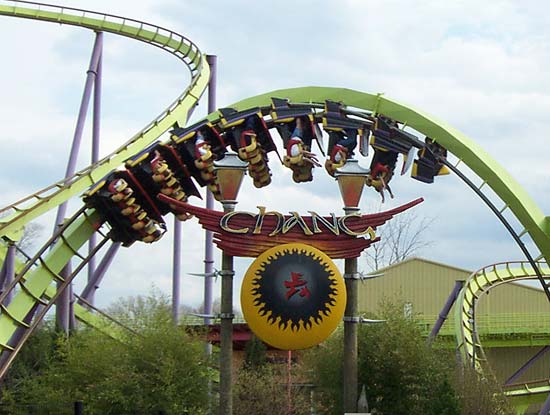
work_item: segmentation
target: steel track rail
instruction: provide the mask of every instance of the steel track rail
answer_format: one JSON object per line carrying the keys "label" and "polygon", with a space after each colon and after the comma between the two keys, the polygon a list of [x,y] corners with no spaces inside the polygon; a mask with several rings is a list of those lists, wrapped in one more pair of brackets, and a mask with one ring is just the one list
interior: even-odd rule
{"label": "steel track rail", "polygon": [[[31,325],[27,320],[30,313],[36,305],[50,306],[60,291],[52,287],[52,283],[58,281],[64,284],[68,281],[59,274],[69,261],[88,240],[91,234],[95,233],[102,220],[96,212],[81,210],[65,223],[52,239],[33,258],[33,263],[38,264],[35,268],[29,262],[18,274],[13,283],[8,288],[12,291],[17,285],[21,289],[16,292],[10,304],[0,303],[2,311],[0,315],[0,350],[13,350],[13,345],[9,343],[18,328],[30,329]],[[88,257],[80,257],[81,261],[72,277],[87,263]],[[3,302],[6,298],[7,290],[1,297]]]}
{"label": "steel track rail", "polygon": [[517,261],[513,262],[505,262],[493,264],[480,269],[470,275],[466,281],[463,288],[459,294],[455,311],[455,330],[458,346],[464,361],[469,363],[478,370],[481,370],[481,360],[479,356],[483,353],[481,345],[475,335],[475,310],[476,304],[481,295],[488,292],[492,288],[508,282],[539,278],[538,272],[542,272],[546,279],[550,279],[550,267],[545,263],[538,263],[536,269],[527,261]]}
{"label": "steel track rail", "polygon": [[48,4],[22,1],[0,0],[0,15],[78,26],[90,30],[107,32],[141,41],[153,46],[158,47],[180,59],[189,69],[191,76],[190,84],[170,106],[128,141],[109,155],[73,175],[16,202],[0,210],[11,214],[0,219],[0,235],[16,241],[19,237],[19,231],[26,223],[63,203],[72,197],[79,194],[102,178],[106,174],[120,165],[126,159],[148,146],[176,123],[185,124],[189,113],[194,107],[205,90],[209,81],[210,71],[205,57],[194,43],[182,35],[167,29],[144,22],[119,16]]}
{"label": "steel track rail", "polygon": [[[525,190],[507,171],[476,143],[457,130],[441,121],[423,112],[409,106],[387,98],[380,94],[375,95],[344,88],[314,87],[305,87],[272,91],[234,103],[230,107],[240,110],[255,107],[268,107],[271,103],[271,97],[286,98],[293,102],[320,104],[328,99],[345,103],[349,107],[370,111],[372,115],[382,114],[398,121],[439,143],[468,167],[483,182],[476,193],[487,203],[488,198],[480,191],[483,186],[490,188],[503,203],[502,209],[496,208],[493,203],[488,203],[493,212],[500,214],[499,219],[503,218],[502,213],[507,209],[515,216],[524,229],[519,233],[511,230],[515,241],[524,236],[529,235],[536,246],[536,252],[529,251],[523,243],[519,244],[526,257],[534,263],[542,259],[550,260],[550,242],[549,219]],[[208,116],[209,121],[217,119],[220,114],[214,113]],[[550,290],[542,285],[550,301]],[[475,187],[469,179],[466,184]],[[509,226],[508,221],[502,221],[505,226]]]}

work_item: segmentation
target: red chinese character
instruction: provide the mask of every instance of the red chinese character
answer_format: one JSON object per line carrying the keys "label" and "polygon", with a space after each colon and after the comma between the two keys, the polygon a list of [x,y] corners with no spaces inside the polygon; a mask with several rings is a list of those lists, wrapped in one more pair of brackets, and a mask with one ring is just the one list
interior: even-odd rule
{"label": "red chinese character", "polygon": [[[291,281],[284,281],[285,287],[289,289],[286,294],[286,300],[290,299],[292,296],[298,292],[301,297],[305,297],[310,298],[310,293],[307,287],[307,281],[300,278],[304,275],[302,273],[291,272]],[[303,287],[299,290],[295,287]]]}

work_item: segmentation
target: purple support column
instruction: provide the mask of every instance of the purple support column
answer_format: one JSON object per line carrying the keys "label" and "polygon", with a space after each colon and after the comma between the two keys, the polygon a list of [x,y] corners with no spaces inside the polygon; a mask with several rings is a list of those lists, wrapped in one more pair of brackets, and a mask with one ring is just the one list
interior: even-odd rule
{"label": "purple support column", "polygon": [[458,295],[464,284],[464,281],[460,280],[457,280],[453,289],[440,313],[436,322],[428,338],[429,342],[433,341],[438,334],[458,296]]}
{"label": "purple support column", "polygon": [[[210,231],[205,231],[205,257],[204,261],[205,265],[204,271],[206,275],[204,285],[204,306],[203,313],[206,315],[212,315],[213,291],[213,277],[211,276],[214,270],[213,266],[214,262],[213,257],[213,233]],[[213,55],[207,55],[207,61],[211,69],[208,91],[208,113],[214,112],[216,109],[216,86],[217,64],[217,56]],[[206,209],[214,209],[214,199],[212,193],[207,188],[206,201]],[[211,324],[211,318],[204,318],[204,324]],[[211,353],[211,346],[207,343],[207,352]]]}
{"label": "purple support column", "polygon": [[[70,307],[70,297],[71,291],[68,286],[59,296],[56,302],[56,326],[59,331],[64,333],[65,335],[69,335],[70,323],[69,311]],[[60,276],[65,279],[69,277],[72,271],[71,263],[69,262],[62,270],[60,273]],[[57,281],[57,290],[62,285],[62,281]]]}
{"label": "purple support column", "polygon": [[[5,258],[1,268],[0,269],[0,295],[4,290],[4,289],[6,286],[5,282],[6,270],[7,263],[6,260],[7,258]],[[6,257],[7,257],[7,251],[6,253]]]}
{"label": "purple support column", "polygon": [[69,302],[68,310],[69,326],[69,332],[71,332],[75,330],[77,325],[77,322],[76,317],[74,311],[74,306],[76,298],[75,299],[74,291],[74,287],[72,284],[67,287]]}
{"label": "purple support column", "polygon": [[[96,37],[90,62],[79,112],[74,134],[65,176],[67,179],[75,173],[77,160],[87,113],[92,89],[97,72],[97,67],[102,51],[103,40],[102,33],[98,32]],[[64,202],[58,209],[55,226],[62,224],[66,214],[67,205]]]}
{"label": "purple support column", "polygon": [[539,415],[550,415],[550,393],[539,413]]}
{"label": "purple support column", "polygon": [[173,267],[172,290],[172,316],[174,324],[177,325],[179,321],[180,290],[181,272],[181,245],[182,223],[174,216],[174,230],[173,253]]}
{"label": "purple support column", "polygon": [[[14,244],[10,243],[8,246],[5,259],[3,270],[4,272],[2,289],[4,289],[10,285],[14,279],[15,275],[15,260],[16,248]],[[13,297],[13,292],[9,292],[5,300],[5,305],[9,304]]]}
{"label": "purple support column", "polygon": [[[102,76],[102,50],[98,59],[94,86],[93,105],[94,103],[93,112],[92,143],[91,156],[91,161],[94,165],[99,159],[100,125],[101,109],[101,98]],[[93,279],[96,262],[95,256],[90,258],[88,265],[88,282]],[[93,234],[89,241],[89,252],[93,251],[96,245],[96,234]],[[95,285],[89,295],[88,301],[93,305],[95,298]],[[103,37],[103,32],[97,32],[97,37]]]}
{"label": "purple support column", "polygon": [[92,277],[88,282],[81,294],[80,297],[89,302],[90,294],[96,291],[107,269],[110,265],[116,254],[121,245],[119,242],[114,242],[109,248],[103,257],[102,261],[100,263],[97,267]]}
{"label": "purple support column", "polygon": [[[76,170],[76,164],[80,147],[82,136],[90,99],[91,92],[97,73],[97,68],[100,57],[102,53],[103,39],[101,32],[97,32],[91,57],[78,117],[71,148],[65,176],[67,179],[73,175]],[[56,313],[60,313],[56,320],[59,325],[67,324],[63,326],[59,326],[60,330],[68,333],[69,327],[68,311],[70,300],[67,296],[71,290],[67,290],[67,294],[62,294],[56,304]],[[63,221],[66,215],[67,203],[64,203],[59,206],[56,218],[54,231]]]}
{"label": "purple support column", "polygon": [[545,346],[540,350],[533,356],[513,374],[508,378],[504,384],[505,387],[513,383],[539,359],[550,350],[550,346]]}

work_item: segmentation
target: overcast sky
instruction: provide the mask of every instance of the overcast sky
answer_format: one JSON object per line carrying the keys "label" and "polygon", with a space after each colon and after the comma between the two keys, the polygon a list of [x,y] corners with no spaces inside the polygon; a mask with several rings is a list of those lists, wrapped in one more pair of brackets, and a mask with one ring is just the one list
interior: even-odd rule
{"label": "overcast sky", "polygon": [[[69,5],[143,20],[171,29],[192,39],[203,52],[218,55],[218,108],[274,89],[314,85],[344,87],[384,95],[411,105],[446,121],[480,144],[519,181],[546,212],[549,208],[550,183],[545,172],[549,147],[547,127],[550,107],[550,25],[546,2],[480,1],[337,1],[290,1],[266,2],[244,1],[140,1],[72,0]],[[1,205],[8,204],[63,177],[95,33],[68,26],[0,17],[1,90],[0,141],[2,146]],[[396,198],[382,207],[387,209],[421,196],[427,200],[416,209],[419,216],[434,219],[425,237],[433,243],[420,256],[472,270],[497,261],[524,259],[511,238],[483,203],[454,176],[437,177],[435,185],[425,185],[403,175],[392,182]],[[106,155],[153,119],[184,90],[189,79],[186,68],[169,54],[138,42],[105,34],[101,155]],[[166,217],[170,230],[161,241],[150,246],[138,243],[120,253],[106,277],[96,300],[104,306],[119,297],[147,293],[153,284],[164,292],[171,292],[171,217]],[[273,156],[274,184],[258,191],[248,181],[241,192],[239,209],[253,210],[258,203],[280,211],[342,212],[337,184],[321,169],[315,172],[315,183],[294,185],[290,171],[280,167]],[[201,272],[203,243],[201,229],[194,220],[184,224],[184,272]],[[184,275],[182,286],[182,303],[195,306],[202,302],[202,280]],[[361,206],[366,211],[379,208],[379,196],[367,188]],[[89,133],[87,129],[79,169],[89,164]],[[236,291],[250,260],[237,260]],[[52,215],[40,219],[46,234],[52,230]],[[195,120],[205,115],[206,99],[195,113]],[[71,201],[71,209],[79,208],[79,199]],[[216,267],[220,267],[220,254],[216,251]]]}

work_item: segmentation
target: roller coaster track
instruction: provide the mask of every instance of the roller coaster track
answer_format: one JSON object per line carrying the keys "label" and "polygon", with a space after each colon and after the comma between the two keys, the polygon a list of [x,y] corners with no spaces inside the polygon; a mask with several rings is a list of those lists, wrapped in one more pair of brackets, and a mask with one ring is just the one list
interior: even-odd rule
{"label": "roller coaster track", "polygon": [[102,178],[106,174],[120,165],[128,158],[149,145],[175,124],[186,125],[188,114],[194,107],[207,87],[210,74],[210,70],[205,57],[194,43],[185,37],[172,31],[140,21],[103,13],[32,2],[0,0],[0,15],[31,19],[61,24],[73,25],[96,31],[107,32],[141,41],[160,48],[180,59],[189,69],[191,76],[191,83],[171,105],[133,137],[109,155],[72,176],[55,183],[0,210],[0,214],[11,213],[0,219],[0,235],[18,241],[18,234],[21,228],[31,220],[60,205],[72,197],[79,194]]}
{"label": "roller coaster track", "polygon": [[[342,102],[350,109],[356,109],[363,115],[384,115],[434,140],[458,158],[459,162],[453,165],[442,159],[491,209],[510,233],[526,257],[533,274],[540,282],[550,300],[550,291],[542,275],[548,272],[538,264],[541,259],[550,260],[550,231],[549,220],[534,201],[509,173],[478,145],[462,133],[427,114],[378,94],[369,94],[348,89],[321,87],[305,87],[274,91],[241,101],[229,106],[239,111],[259,107],[264,111],[270,107],[272,97],[285,98],[292,104],[304,104],[318,109],[327,100]],[[205,58],[191,41],[171,31],[131,19],[76,9],[35,3],[0,0],[0,15],[39,20],[83,27],[91,30],[108,32],[142,41],[168,51],[184,62],[191,72],[191,84],[164,112],[112,154],[68,178],[62,180],[1,210],[10,214],[0,220],[0,236],[17,241],[19,230],[27,223],[85,190],[127,159],[145,148],[176,123],[184,126],[188,115],[203,93],[209,80],[209,69]],[[0,318],[0,346],[7,350],[15,349],[10,340],[18,328],[31,326],[24,320],[34,307],[43,301],[54,280],[67,281],[59,276],[59,272],[81,246],[99,227],[101,221],[94,211],[83,211],[66,226],[50,253],[37,256],[38,266],[27,275],[22,272],[18,281],[25,284],[8,306],[3,308]],[[523,229],[514,229],[504,215],[508,210],[521,225]],[[485,189],[491,189],[501,202],[500,206],[495,205],[487,194]],[[469,167],[474,177],[469,177],[459,169],[460,162]],[[212,121],[219,120],[221,114],[213,113],[207,118]],[[525,237],[530,237],[534,244],[528,244]],[[414,146],[421,147],[421,142],[415,142]]]}
{"label": "roller coaster track", "polygon": [[[113,152],[96,163],[50,186],[20,200],[0,210],[5,215],[0,220],[0,236],[15,241],[19,239],[21,229],[26,224],[84,191],[132,155],[146,147],[176,124],[185,125],[189,114],[205,90],[209,80],[210,70],[205,57],[194,43],[185,37],[167,29],[139,21],[109,14],[39,3],[0,0],[0,15],[78,26],[95,31],[107,32],[141,41],[160,48],[180,59],[188,67],[191,77],[190,84],[171,105],[133,137]],[[100,226],[99,217],[92,211],[85,213],[81,210],[80,217],[73,218],[72,226],[63,228],[67,235],[62,233],[51,251],[44,257],[45,249],[21,271],[11,286],[7,287],[0,299],[0,304],[17,284],[20,289],[8,306],[3,305],[0,320],[0,348],[9,353],[8,361],[0,370],[0,378],[5,372],[9,364],[41,318],[59,295],[60,290],[51,285],[56,280],[67,285],[79,269],[66,280],[58,274],[78,250]],[[75,303],[75,314],[78,319],[116,337],[119,327],[100,313],[91,313],[88,308]],[[42,311],[34,316],[37,304],[43,305]],[[35,264],[40,262],[35,270],[29,264]]]}
{"label": "roller coaster track", "polygon": [[[469,276],[458,296],[455,309],[455,331],[458,342],[458,349],[463,357],[463,361],[467,362],[478,371],[482,371],[486,361],[482,346],[476,331],[475,312],[478,301],[493,288],[506,283],[537,278],[537,274],[528,262],[517,261],[519,262],[506,262],[494,264],[480,269]],[[539,395],[528,398],[528,402],[543,402],[550,391],[550,379],[532,384],[515,384],[506,386],[505,394],[516,401],[525,400],[525,395]],[[550,269],[546,263],[539,263],[539,269],[546,279],[550,279]]]}
{"label": "roller coaster track", "polygon": [[[387,98],[380,94],[374,95],[348,89],[320,87],[306,87],[273,91],[235,103],[230,107],[240,110],[252,107],[264,107],[269,105],[271,97],[284,97],[292,102],[311,103],[318,103],[330,100],[343,102],[349,107],[370,111],[374,114],[383,114],[433,139],[458,158],[458,163],[452,165],[446,160],[441,160],[470,187],[488,206],[507,229],[533,268],[537,278],[550,302],[550,288],[544,280],[537,264],[541,259],[550,260],[550,242],[549,219],[525,190],[506,170],[475,142],[454,128],[419,110]],[[524,228],[515,230],[504,214],[508,209]],[[487,188],[491,189],[501,202],[501,206],[497,206],[485,192]],[[461,163],[469,167],[475,177],[470,178],[458,168]],[[529,248],[524,240],[528,235],[536,246]],[[212,113],[208,119],[215,119],[217,115]],[[479,181],[478,186],[473,180]]]}
{"label": "roller coaster track", "polygon": [[550,392],[550,380],[538,380],[530,382],[514,384],[506,386],[504,392],[514,406],[518,415],[524,413],[531,404],[539,404],[543,402]]}

